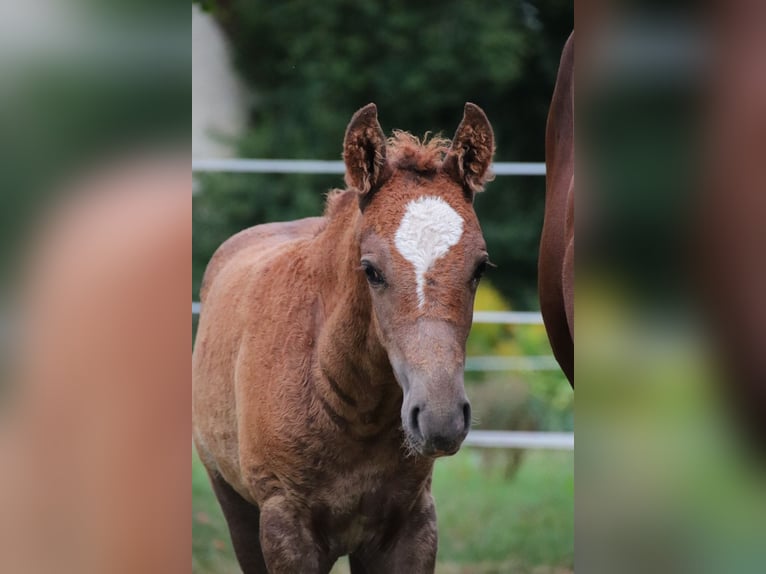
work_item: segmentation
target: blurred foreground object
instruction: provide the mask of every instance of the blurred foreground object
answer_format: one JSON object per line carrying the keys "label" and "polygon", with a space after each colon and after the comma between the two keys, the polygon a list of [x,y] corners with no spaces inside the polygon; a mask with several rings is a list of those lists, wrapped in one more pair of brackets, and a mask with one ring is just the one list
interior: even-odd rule
{"label": "blurred foreground object", "polygon": [[[710,14],[610,4],[608,14],[599,14],[600,27],[587,30],[581,26],[578,66],[578,178],[587,180],[578,196],[577,312],[578,316],[577,482],[576,561],[579,570],[591,573],[669,573],[762,572],[765,561],[766,493],[762,463],[740,433],[748,413],[764,413],[762,388],[753,384],[763,371],[763,297],[764,130],[765,122],[763,2],[720,3]],[[741,393],[738,410],[728,398]]]}
{"label": "blurred foreground object", "polygon": [[191,185],[188,160],[178,156],[188,150],[190,65],[188,6],[170,8],[168,3],[35,1],[5,4],[0,25],[0,253],[0,323],[3,375],[0,402],[0,573],[165,573],[188,569],[190,519],[188,314],[182,311],[188,304]]}
{"label": "blurred foreground object", "polygon": [[190,273],[190,174],[187,161],[140,161],[112,167],[75,185],[68,199],[55,208],[39,230],[20,297],[11,398],[4,406],[0,492],[0,571],[19,573],[102,573],[171,572],[188,558],[191,489],[188,470],[189,420],[188,301],[179,295],[187,290]]}

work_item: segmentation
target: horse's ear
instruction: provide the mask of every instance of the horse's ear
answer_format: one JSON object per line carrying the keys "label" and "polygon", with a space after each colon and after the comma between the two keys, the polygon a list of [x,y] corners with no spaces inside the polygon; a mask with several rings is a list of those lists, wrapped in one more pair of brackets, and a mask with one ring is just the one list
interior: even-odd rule
{"label": "horse's ear", "polygon": [[444,169],[452,175],[459,183],[463,184],[469,199],[473,199],[475,193],[482,191],[486,183],[495,178],[490,169],[492,158],[495,150],[493,130],[483,110],[473,103],[466,103],[463,118],[457,129],[450,149],[444,161]]}
{"label": "horse's ear", "polygon": [[360,195],[360,203],[363,207],[369,200],[372,194],[382,183],[387,173],[386,150],[386,139],[377,118],[377,108],[373,102],[356,111],[345,132],[343,156],[346,168],[345,181],[348,186],[359,191]]}

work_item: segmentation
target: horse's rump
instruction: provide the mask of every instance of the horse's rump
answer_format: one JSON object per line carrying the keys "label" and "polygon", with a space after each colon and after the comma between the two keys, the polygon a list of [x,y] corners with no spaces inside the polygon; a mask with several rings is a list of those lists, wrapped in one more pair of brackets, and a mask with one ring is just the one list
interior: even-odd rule
{"label": "horse's rump", "polygon": [[540,244],[538,283],[541,310],[553,353],[570,382],[574,384],[574,108],[574,32],[567,41],[562,54],[559,71],[548,118],[546,134],[546,194],[544,222]]}

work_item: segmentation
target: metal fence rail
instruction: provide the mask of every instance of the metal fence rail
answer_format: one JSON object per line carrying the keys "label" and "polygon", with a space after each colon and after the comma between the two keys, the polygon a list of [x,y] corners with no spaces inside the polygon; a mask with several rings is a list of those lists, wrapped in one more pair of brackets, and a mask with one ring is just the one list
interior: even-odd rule
{"label": "metal fence rail", "polygon": [[514,324],[539,325],[543,324],[542,316],[540,312],[517,311],[474,311],[473,323],[481,324]]}
{"label": "metal fence rail", "polygon": [[477,372],[532,371],[558,370],[559,366],[554,357],[550,355],[541,355],[539,356],[470,356],[466,358],[465,371],[472,372]]}
{"label": "metal fence rail", "polygon": [[[226,158],[192,159],[192,172],[263,173],[304,174],[342,174],[346,171],[343,161],[317,160],[260,159]],[[546,173],[544,162],[495,162],[492,167],[494,173],[499,176],[540,176]]]}
{"label": "metal fence rail", "polygon": [[561,432],[538,432],[471,430],[463,443],[466,446],[493,448],[548,449],[574,451],[574,434]]}

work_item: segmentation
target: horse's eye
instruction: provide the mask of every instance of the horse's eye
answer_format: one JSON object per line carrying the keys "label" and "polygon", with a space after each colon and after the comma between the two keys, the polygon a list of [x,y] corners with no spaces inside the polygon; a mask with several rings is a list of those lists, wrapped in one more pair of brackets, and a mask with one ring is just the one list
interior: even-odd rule
{"label": "horse's eye", "polygon": [[482,277],[486,271],[488,266],[491,265],[487,260],[482,260],[477,266],[472,277],[471,282],[471,287],[477,287]]}
{"label": "horse's eye", "polygon": [[363,262],[362,266],[368,281],[372,286],[380,286],[385,285],[385,280],[381,273],[373,266],[367,262]]}

